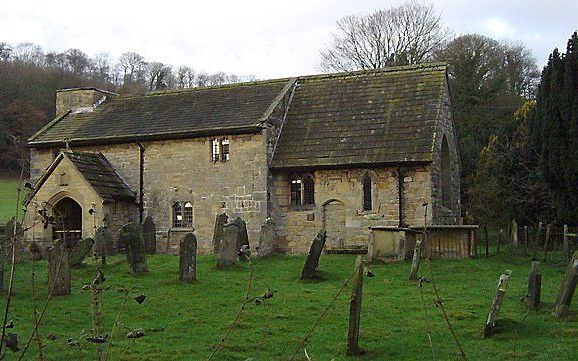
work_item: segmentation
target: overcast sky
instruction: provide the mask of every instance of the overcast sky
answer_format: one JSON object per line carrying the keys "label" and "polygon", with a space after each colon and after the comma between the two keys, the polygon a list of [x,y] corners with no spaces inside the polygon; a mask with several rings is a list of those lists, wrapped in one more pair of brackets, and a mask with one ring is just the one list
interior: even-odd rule
{"label": "overcast sky", "polygon": [[[287,1],[233,0],[184,1],[168,0],[145,1],[109,0],[86,1],[76,0],[0,0],[0,40],[13,44],[20,42],[33,42],[48,50],[63,51],[69,48],[79,48],[92,56],[100,52],[107,52],[114,58],[127,51],[134,51],[144,56],[147,61],[159,61],[177,66],[185,64],[199,71],[215,72],[219,71],[247,75],[252,74],[261,79],[318,73],[319,51],[329,44],[336,20],[346,15],[363,13],[400,4],[402,0],[291,0]],[[555,47],[565,49],[567,40],[578,27],[578,0],[491,0],[477,1],[437,0],[423,3],[432,3],[442,14],[443,21],[455,34],[478,33],[500,40],[520,41],[533,52],[540,67],[546,64],[548,54]]]}

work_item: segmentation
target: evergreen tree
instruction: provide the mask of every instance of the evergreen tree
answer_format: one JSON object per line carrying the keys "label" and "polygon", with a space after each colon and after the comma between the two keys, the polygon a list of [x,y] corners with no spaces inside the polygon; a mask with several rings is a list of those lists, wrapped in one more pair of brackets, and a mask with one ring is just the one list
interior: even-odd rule
{"label": "evergreen tree", "polygon": [[556,48],[549,57],[549,61],[542,74],[541,81],[537,93],[536,106],[530,121],[530,129],[532,142],[540,160],[540,167],[544,180],[554,195],[558,212],[558,221],[562,223],[578,224],[578,193],[575,189],[578,185],[578,42],[578,35],[575,31],[568,43],[565,55],[560,53]]}

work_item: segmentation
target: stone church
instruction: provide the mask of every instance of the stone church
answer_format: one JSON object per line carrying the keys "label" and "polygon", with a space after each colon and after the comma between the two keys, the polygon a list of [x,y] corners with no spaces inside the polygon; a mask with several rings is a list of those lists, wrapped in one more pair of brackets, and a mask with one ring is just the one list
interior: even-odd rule
{"label": "stone church", "polygon": [[[201,251],[211,251],[215,217],[222,213],[245,220],[251,244],[257,243],[261,226],[269,217],[275,224],[274,249],[279,252],[306,252],[319,228],[327,229],[327,248],[362,248],[366,246],[370,226],[405,226],[461,224],[460,183],[460,165],[445,64],[435,63],[367,71],[318,75],[125,96],[93,88],[64,89],[56,92],[56,117],[27,141],[31,151],[31,176],[34,187],[26,202],[27,240],[50,240],[66,235],[75,239],[93,236],[97,227],[106,226],[114,233],[126,222],[142,222],[145,217],[152,216],[157,226],[157,251],[174,253],[183,235],[194,229]],[[60,219],[45,227],[41,222],[41,212],[47,212]],[[424,202],[430,205],[426,216]]]}

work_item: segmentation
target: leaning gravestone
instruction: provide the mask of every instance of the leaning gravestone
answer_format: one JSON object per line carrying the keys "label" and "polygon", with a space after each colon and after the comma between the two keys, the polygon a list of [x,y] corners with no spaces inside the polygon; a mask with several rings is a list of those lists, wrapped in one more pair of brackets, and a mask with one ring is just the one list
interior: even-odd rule
{"label": "leaning gravestone", "polygon": [[363,268],[362,257],[358,256],[355,263],[354,274],[352,278],[352,290],[350,300],[350,304],[349,325],[347,341],[347,355],[351,356],[354,355],[358,355],[363,353],[358,344],[362,298],[363,278]]}
{"label": "leaning gravestone", "polygon": [[214,253],[218,253],[220,249],[220,243],[223,237],[223,229],[224,225],[228,223],[228,217],[225,212],[217,215],[215,221],[214,231],[213,236],[213,251]]}
{"label": "leaning gravestone", "polygon": [[275,225],[271,218],[267,218],[263,225],[261,225],[259,241],[258,250],[258,257],[263,257],[268,255],[272,253],[273,249],[273,244],[275,236]]}
{"label": "leaning gravestone", "polygon": [[532,310],[536,310],[540,307],[541,284],[540,261],[532,261],[529,275],[528,280],[528,284],[527,305],[528,309]]}
{"label": "leaning gravestone", "polygon": [[187,233],[180,242],[180,247],[179,251],[180,255],[179,260],[179,280],[182,281],[188,282],[196,280],[196,263],[197,243],[196,236],[192,233]]}
{"label": "leaning gravestone", "polygon": [[[238,231],[236,247],[237,251],[240,251],[245,245],[247,249],[250,249],[246,224],[247,223],[240,218],[241,217],[237,217],[232,223],[236,224],[238,227]],[[249,257],[246,253],[242,253],[239,258],[242,261],[248,261]]]}
{"label": "leaning gravestone", "polygon": [[144,221],[142,225],[142,229],[144,242],[145,253],[150,254],[156,254],[156,226],[152,217],[151,216],[147,216]]}
{"label": "leaning gravestone", "polygon": [[73,248],[69,252],[69,265],[73,268],[77,268],[81,266],[85,258],[90,255],[94,245],[94,239],[90,238],[86,238],[77,241]]}
{"label": "leaning gravestone", "polygon": [[326,239],[326,231],[322,229],[317,234],[310,248],[309,253],[304,264],[300,278],[302,280],[313,279],[315,271],[317,269],[320,256],[322,252]]}
{"label": "leaning gravestone", "polygon": [[220,246],[218,262],[218,268],[223,268],[230,265],[234,264],[237,258],[238,250],[237,248],[239,232],[239,224],[234,222],[225,225],[223,229],[223,237],[220,243]]}
{"label": "leaning gravestone", "polygon": [[125,244],[126,252],[126,257],[128,266],[131,273],[135,274],[147,272],[146,259],[144,249],[144,241],[140,226],[139,226],[133,222],[123,225],[119,233],[119,243]]}
{"label": "leaning gravestone", "polygon": [[52,246],[48,250],[48,289],[49,295],[56,296],[71,294],[71,280],[68,256],[68,251],[64,243],[60,240],[56,240]]}
{"label": "leaning gravestone", "polygon": [[490,337],[494,331],[496,323],[499,313],[502,302],[504,298],[509,279],[511,275],[512,271],[511,270],[507,270],[500,276],[499,280],[494,298],[483,330],[483,337]]}
{"label": "leaning gravestone", "polygon": [[555,305],[554,314],[555,317],[558,318],[565,316],[568,312],[578,281],[578,250],[574,254],[572,259],[568,265],[566,272],[560,286]]}

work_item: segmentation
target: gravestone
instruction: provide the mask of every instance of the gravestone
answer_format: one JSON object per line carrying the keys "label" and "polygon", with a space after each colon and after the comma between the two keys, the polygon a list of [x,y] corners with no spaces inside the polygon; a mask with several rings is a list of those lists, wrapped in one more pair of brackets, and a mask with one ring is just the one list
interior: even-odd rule
{"label": "gravestone", "polygon": [[96,231],[94,239],[95,240],[94,245],[94,252],[97,257],[105,257],[114,253],[114,237],[112,233],[109,228],[105,227],[99,227]]}
{"label": "gravestone", "polygon": [[48,294],[54,296],[67,295],[71,293],[71,280],[68,256],[68,251],[63,241],[57,239],[48,250]]}
{"label": "gravestone", "polygon": [[[251,249],[250,248],[247,229],[246,222],[239,217],[237,217],[233,222],[238,224],[238,230],[237,247],[237,251],[241,250],[245,245],[247,249]],[[242,255],[239,259],[242,261],[248,261],[248,257],[244,255]]]}
{"label": "gravestone", "polygon": [[238,251],[237,247],[239,234],[239,224],[234,222],[224,225],[223,230],[223,237],[220,243],[219,255],[217,267],[222,268],[234,264],[237,258]]}
{"label": "gravestone", "polygon": [[156,226],[152,217],[151,216],[147,216],[144,221],[142,225],[142,229],[144,242],[145,254],[156,254]]}
{"label": "gravestone", "polygon": [[511,275],[511,270],[506,270],[505,273],[500,276],[495,295],[489,312],[483,332],[483,337],[487,337],[491,336],[494,330],[496,321],[498,317],[501,304],[504,298],[509,279]]}
{"label": "gravestone", "polygon": [[318,267],[319,259],[324,247],[326,239],[326,231],[322,228],[317,234],[311,245],[310,249],[301,273],[300,279],[304,280],[313,279],[315,271]]}
{"label": "gravestone", "polygon": [[218,253],[220,249],[220,243],[223,237],[223,229],[224,225],[228,223],[228,217],[226,213],[216,215],[213,237],[213,251],[214,253]]}
{"label": "gravestone", "polygon": [[192,233],[188,233],[180,240],[179,259],[179,280],[182,281],[188,282],[196,280],[196,264],[197,242],[196,236]]}
{"label": "gravestone", "polygon": [[146,259],[144,249],[144,240],[142,234],[141,227],[136,224],[131,222],[122,226],[119,235],[119,243],[123,243],[126,248],[126,256],[127,264],[129,268],[129,272],[135,274],[147,272]]}
{"label": "gravestone", "polygon": [[540,307],[541,286],[540,261],[532,261],[529,275],[528,280],[528,286],[527,305],[530,310],[536,310]]}
{"label": "gravestone", "polygon": [[73,268],[77,268],[81,266],[85,258],[90,255],[94,245],[94,239],[90,238],[86,238],[84,239],[78,240],[71,250],[69,252],[69,265]]}
{"label": "gravestone", "polygon": [[267,218],[263,225],[261,225],[259,240],[258,251],[258,257],[265,257],[273,252],[273,247],[275,236],[275,224],[271,218]]}
{"label": "gravestone", "polygon": [[568,312],[578,281],[578,251],[576,251],[573,256],[573,257],[568,266],[565,274],[560,286],[555,305],[554,314],[556,318],[564,317]]}
{"label": "gravestone", "polygon": [[362,257],[358,256],[356,260],[352,282],[352,288],[350,302],[349,324],[347,342],[347,354],[349,356],[362,354],[363,352],[359,347],[358,341],[359,337],[360,318],[362,298],[363,278],[363,268]]}
{"label": "gravestone", "polygon": [[422,240],[417,240],[415,246],[412,261],[410,274],[409,279],[411,281],[417,281],[418,277],[419,266],[421,257],[421,250]]}

